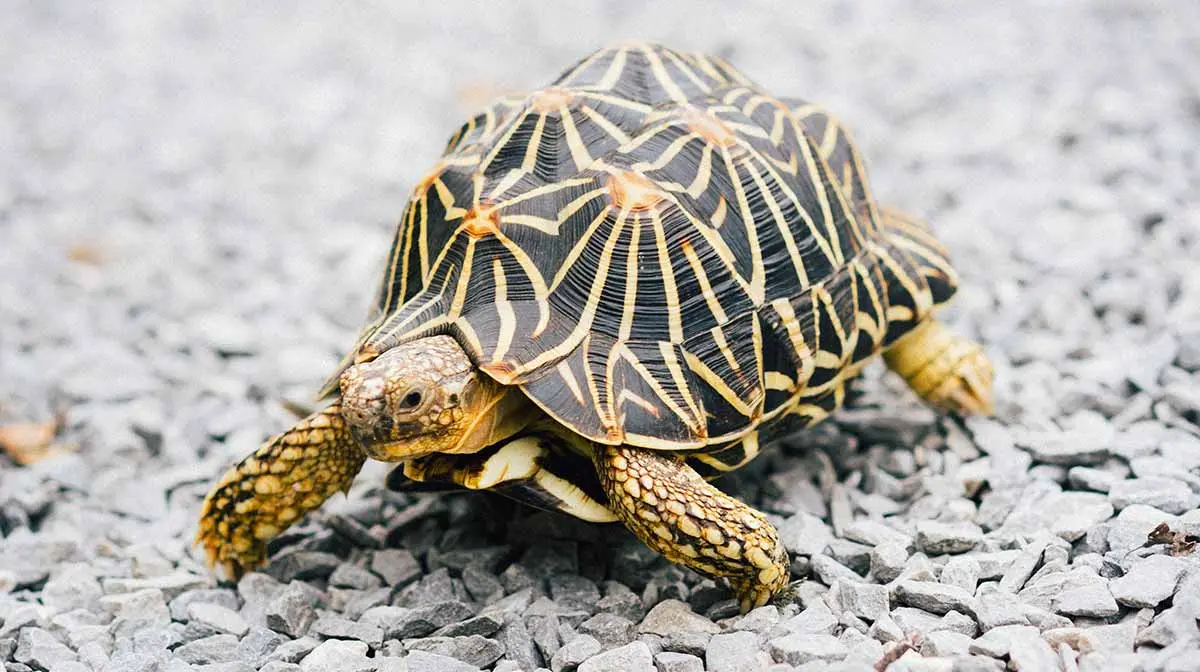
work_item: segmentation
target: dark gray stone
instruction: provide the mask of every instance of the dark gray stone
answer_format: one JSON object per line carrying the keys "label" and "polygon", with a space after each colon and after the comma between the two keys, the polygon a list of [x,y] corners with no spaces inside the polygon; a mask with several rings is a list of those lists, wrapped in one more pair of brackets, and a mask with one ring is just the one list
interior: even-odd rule
{"label": "dark gray stone", "polygon": [[296,551],[274,557],[263,571],[284,584],[296,580],[303,580],[327,578],[342,562],[339,557],[330,553],[315,551]]}
{"label": "dark gray stone", "polygon": [[386,585],[394,587],[403,587],[420,577],[422,571],[420,565],[409,550],[399,549],[385,549],[376,551],[371,555],[370,570],[380,576]]}
{"label": "dark gray stone", "polygon": [[496,640],[476,635],[466,637],[431,637],[422,639],[406,640],[405,645],[409,651],[424,651],[456,659],[481,668],[491,665],[504,654],[504,647]]}
{"label": "dark gray stone", "polygon": [[627,644],[635,639],[638,633],[638,626],[629,620],[611,613],[599,613],[583,622],[577,628],[580,633],[593,636],[607,649],[615,648]]}
{"label": "dark gray stone", "polygon": [[303,636],[316,618],[316,606],[320,601],[319,592],[297,581],[291,583],[274,597],[265,608],[265,624],[271,629],[294,638]]}
{"label": "dark gray stone", "polygon": [[495,614],[482,614],[457,623],[453,623],[439,629],[432,634],[435,636],[466,636],[475,635],[490,636],[496,633],[505,624],[502,616]]}
{"label": "dark gray stone", "polygon": [[474,610],[467,604],[455,601],[450,601],[431,604],[425,607],[413,608],[386,606],[375,607],[364,613],[361,622],[373,625],[381,628],[384,639],[403,639],[426,636],[441,628],[464,621],[474,616]]}

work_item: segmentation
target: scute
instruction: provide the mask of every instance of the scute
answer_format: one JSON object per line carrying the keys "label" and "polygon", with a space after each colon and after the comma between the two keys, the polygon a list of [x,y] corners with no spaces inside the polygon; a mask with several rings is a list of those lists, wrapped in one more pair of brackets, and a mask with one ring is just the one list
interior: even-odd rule
{"label": "scute", "polygon": [[872,199],[858,152],[838,120],[815,104],[771,98],[722,60],[636,43],[601,50],[581,60],[547,89],[499,101],[454,134],[440,163],[418,186],[397,231],[374,317],[347,361],[367,360],[400,343],[437,332],[453,334],[481,369],[502,383],[518,385],[552,417],[592,441],[684,450],[727,445],[765,421],[796,409],[823,408],[841,395],[840,377],[904,333],[955,290],[955,277],[942,249],[921,223],[881,214]]}

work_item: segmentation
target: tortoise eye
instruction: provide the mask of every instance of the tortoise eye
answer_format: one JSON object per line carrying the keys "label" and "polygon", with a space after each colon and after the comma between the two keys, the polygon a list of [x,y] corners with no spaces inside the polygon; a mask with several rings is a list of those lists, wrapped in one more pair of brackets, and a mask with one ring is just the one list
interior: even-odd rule
{"label": "tortoise eye", "polygon": [[420,405],[423,399],[423,392],[417,388],[408,392],[402,399],[400,405],[400,410],[407,411],[415,409]]}

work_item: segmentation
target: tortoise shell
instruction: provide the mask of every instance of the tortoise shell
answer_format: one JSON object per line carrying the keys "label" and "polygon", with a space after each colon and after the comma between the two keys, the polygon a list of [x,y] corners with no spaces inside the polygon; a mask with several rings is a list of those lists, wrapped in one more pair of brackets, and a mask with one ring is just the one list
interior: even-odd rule
{"label": "tortoise shell", "polygon": [[942,249],[922,224],[881,213],[870,194],[861,158],[842,125],[819,105],[770,97],[722,59],[635,43],[603,49],[585,58],[545,89],[499,101],[455,132],[439,162],[416,187],[396,233],[374,312],[345,364],[366,361],[403,342],[438,333],[454,335],[481,371],[504,384],[516,385],[554,419],[591,441],[670,450],[713,450],[745,436],[764,421],[790,413],[815,419],[841,402],[842,380],[952,295],[957,281]]}

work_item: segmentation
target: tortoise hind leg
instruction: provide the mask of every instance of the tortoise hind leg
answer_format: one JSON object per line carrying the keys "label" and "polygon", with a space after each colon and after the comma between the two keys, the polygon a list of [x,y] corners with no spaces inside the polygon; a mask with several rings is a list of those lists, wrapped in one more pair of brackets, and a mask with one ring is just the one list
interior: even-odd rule
{"label": "tortoise hind leg", "polygon": [[743,612],[767,603],[785,588],[790,577],[789,557],[773,527],[762,514],[711,485],[677,455],[627,446],[596,446],[594,459],[601,484],[609,499],[610,508],[642,542],[671,561],[688,567],[713,578],[726,578],[738,598]]}
{"label": "tortoise hind leg", "polygon": [[309,416],[287,431],[273,438],[226,473],[204,500],[196,541],[206,549],[208,564],[220,564],[229,576],[236,579],[245,571],[254,569],[265,561],[267,542],[337,492],[347,490],[365,461],[365,454],[358,440],[352,435],[336,405]]}
{"label": "tortoise hind leg", "polygon": [[930,315],[884,352],[884,358],[888,366],[905,380],[920,397],[939,410],[964,414],[992,414],[994,410],[992,395],[993,368],[979,344],[956,333]]}

